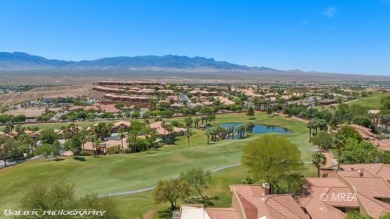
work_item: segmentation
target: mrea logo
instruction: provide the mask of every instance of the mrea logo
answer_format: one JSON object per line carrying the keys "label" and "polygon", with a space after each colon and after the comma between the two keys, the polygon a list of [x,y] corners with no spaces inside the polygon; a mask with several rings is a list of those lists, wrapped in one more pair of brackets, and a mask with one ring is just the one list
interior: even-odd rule
{"label": "mrea logo", "polygon": [[320,198],[321,201],[325,201],[340,202],[350,202],[357,201],[357,194],[355,193],[333,193],[329,194],[325,193],[321,193]]}

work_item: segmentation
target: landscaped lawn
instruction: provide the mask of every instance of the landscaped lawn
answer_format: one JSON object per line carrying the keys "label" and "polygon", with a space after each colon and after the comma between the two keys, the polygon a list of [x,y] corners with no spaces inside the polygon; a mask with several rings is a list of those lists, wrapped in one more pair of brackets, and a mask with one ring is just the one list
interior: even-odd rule
{"label": "landscaped lawn", "polygon": [[[159,213],[165,210],[169,207],[169,203],[156,204],[153,200],[153,196],[151,191],[137,194],[131,195],[113,197],[113,199],[117,201],[121,210],[122,215],[126,218],[145,219],[159,218]],[[215,199],[212,207],[231,207],[231,197],[232,195],[229,188],[229,185],[236,184],[241,184],[247,176],[247,170],[242,166],[238,166],[221,171],[212,175],[212,181],[208,189],[205,190],[206,195]],[[317,171],[313,164],[304,164],[304,171],[306,177],[317,177]]]}
{"label": "landscaped lawn", "polygon": [[379,109],[381,108],[381,104],[380,102],[382,98],[386,96],[390,96],[390,94],[388,93],[382,92],[380,93],[375,93],[364,98],[354,101],[347,103],[349,105],[356,104],[364,106],[369,107],[372,109]]}
{"label": "landscaped lawn", "polygon": [[[69,182],[75,185],[76,194],[81,195],[92,192],[104,194],[143,188],[155,185],[157,181],[175,177],[182,172],[195,167],[212,170],[219,167],[236,164],[240,164],[242,148],[250,141],[262,135],[251,135],[248,139],[236,140],[226,140],[208,145],[203,131],[193,129],[194,133],[190,140],[190,148],[187,147],[187,141],[186,137],[181,137],[176,141],[176,145],[165,146],[157,151],[144,152],[140,153],[103,156],[97,158],[85,157],[85,161],[79,161],[72,158],[66,158],[62,161],[42,160],[31,161],[15,166],[0,170],[0,210],[7,208],[17,208],[19,202],[24,193],[34,185],[41,184],[49,184]],[[277,116],[269,118],[265,113],[257,113],[254,121],[259,124],[279,126],[292,130],[292,134],[286,134],[287,138],[298,145],[302,154],[302,161],[311,161],[312,146],[308,141],[308,131],[305,124],[293,119]],[[241,167],[235,167],[215,174],[215,180],[210,189],[214,195],[220,194],[221,198],[215,202],[216,206],[229,206],[230,200],[230,193],[227,197],[227,185],[233,183],[239,183],[246,177],[246,171]],[[132,218],[155,207],[149,191],[135,195],[114,197],[121,202],[121,208],[126,215],[132,214],[126,218]],[[217,123],[232,122],[247,122],[248,118],[243,114],[217,115]],[[221,179],[216,178],[221,173]],[[183,120],[176,118],[172,120]]]}
{"label": "landscaped lawn", "polygon": [[[390,94],[389,93],[381,92],[376,92],[366,97],[355,100],[353,100],[345,103],[348,105],[353,105],[355,104],[370,108],[371,109],[379,109],[381,108],[381,104],[380,102],[382,98],[386,96],[390,96]],[[319,110],[323,110],[327,109],[330,110],[330,105],[327,105],[323,107],[318,106],[314,107]],[[336,107],[337,107],[338,104],[331,104]]]}

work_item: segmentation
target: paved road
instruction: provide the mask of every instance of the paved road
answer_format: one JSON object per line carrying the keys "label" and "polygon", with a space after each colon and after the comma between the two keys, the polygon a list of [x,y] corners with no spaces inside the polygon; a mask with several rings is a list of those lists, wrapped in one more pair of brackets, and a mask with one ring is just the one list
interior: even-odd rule
{"label": "paved road", "polygon": [[[7,166],[11,166],[16,164],[16,162],[6,161],[7,162]],[[0,168],[2,168],[6,165],[4,165],[4,161],[2,159],[0,162]]]}
{"label": "paved road", "polygon": [[[27,159],[19,161],[15,161],[11,162],[12,161],[5,161],[7,162],[7,166],[12,166],[17,164],[20,163],[31,160],[34,160],[44,158],[42,157],[44,156],[41,155],[37,156]],[[0,168],[3,168],[4,167],[4,163],[2,159],[0,162]]]}
{"label": "paved road", "polygon": [[[150,186],[152,187],[148,187],[140,189],[135,190],[131,190],[120,192],[116,192],[104,194],[100,194],[97,196],[102,197],[113,196],[128,195],[140,193],[152,190],[156,187],[154,186]],[[223,170],[228,169],[230,168],[239,166],[241,164],[235,164],[233,165],[228,165],[219,167],[215,169],[211,170],[211,173],[214,173],[219,172]],[[177,178],[179,177],[175,177],[173,178]]]}

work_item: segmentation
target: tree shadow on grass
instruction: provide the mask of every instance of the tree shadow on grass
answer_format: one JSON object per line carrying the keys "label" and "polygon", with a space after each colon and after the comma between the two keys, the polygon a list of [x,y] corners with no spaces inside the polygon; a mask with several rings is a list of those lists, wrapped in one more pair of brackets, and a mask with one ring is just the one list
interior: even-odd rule
{"label": "tree shadow on grass", "polygon": [[202,204],[206,207],[214,206],[213,200],[214,201],[215,201],[219,199],[218,197],[205,197],[204,201],[201,197],[192,197],[186,200],[185,201],[186,204]]}
{"label": "tree shadow on grass", "polygon": [[147,154],[155,154],[159,152],[155,150],[154,150],[149,150],[148,149]]}
{"label": "tree shadow on grass", "polygon": [[55,158],[57,159],[49,160],[51,162],[59,162],[64,160],[66,159],[60,158]]}
{"label": "tree shadow on grass", "polygon": [[87,160],[83,157],[79,157],[77,156],[73,158],[74,160],[78,161],[82,161],[83,162]]}
{"label": "tree shadow on grass", "polygon": [[162,210],[157,212],[158,216],[158,218],[165,219],[171,219],[172,217],[172,212],[170,208],[166,208],[168,209]]}

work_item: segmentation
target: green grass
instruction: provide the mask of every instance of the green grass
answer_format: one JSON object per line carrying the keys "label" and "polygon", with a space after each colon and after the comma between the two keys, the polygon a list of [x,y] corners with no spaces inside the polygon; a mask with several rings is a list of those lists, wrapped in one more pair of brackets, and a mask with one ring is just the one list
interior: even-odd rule
{"label": "green grass", "polygon": [[[73,122],[56,123],[52,123],[50,122],[48,123],[44,123],[30,124],[26,124],[22,126],[37,126],[42,129],[60,129],[62,127],[67,126]],[[81,127],[83,128],[87,128],[87,127],[96,123],[98,122],[85,121],[81,121],[83,122],[74,122],[77,124]]]}
{"label": "green grass", "polygon": [[[370,109],[379,109],[381,108],[381,104],[380,102],[382,98],[386,96],[390,96],[390,94],[389,93],[381,92],[376,92],[366,97],[355,100],[353,100],[345,103],[348,105],[360,105],[366,107],[367,107]],[[327,105],[322,107],[320,106],[316,106],[315,108],[321,111],[322,110],[331,110],[330,105]],[[338,104],[331,104],[337,108]]]}
{"label": "green grass", "polygon": [[[0,170],[0,209],[11,208],[16,208],[24,193],[34,185],[38,184],[71,183],[75,185],[77,195],[81,195],[93,192],[102,194],[137,189],[155,185],[158,180],[169,179],[176,176],[181,172],[194,168],[213,169],[218,167],[240,163],[242,149],[247,142],[260,137],[262,135],[251,135],[248,139],[236,140],[226,140],[215,143],[207,144],[203,130],[194,130],[194,134],[191,138],[189,149],[187,145],[187,139],[181,136],[174,145],[165,146],[158,151],[145,152],[134,154],[126,154],[103,156],[99,158],[85,157],[86,161],[78,161],[71,158],[66,158],[61,161],[41,160],[31,161],[15,166]],[[279,126],[292,130],[293,133],[284,135],[301,148],[302,161],[311,161],[312,146],[308,141],[308,133],[306,125],[293,119],[276,116],[271,118],[264,114],[258,113],[254,121],[259,124]],[[210,188],[213,192],[213,196],[221,197],[215,202],[215,206],[229,206],[230,200],[228,185],[232,183],[239,183],[246,177],[246,172],[242,167],[238,167],[238,171],[234,168],[215,174],[215,180]],[[162,206],[154,204],[150,192],[136,194],[138,195],[115,197],[121,203],[123,214],[130,215],[123,218],[132,218],[143,213]],[[217,115],[217,123],[232,122],[248,122],[247,117],[243,114]]]}
{"label": "green grass", "polygon": [[[238,166],[224,170],[220,172],[213,174],[211,183],[208,189],[206,189],[205,194],[210,197],[214,199],[212,207],[222,208],[231,206],[232,196],[230,190],[229,185],[236,184],[241,184],[247,176],[247,172],[246,168],[242,166]],[[120,209],[124,209],[121,212],[124,218],[158,218],[158,212],[166,210],[170,205],[167,203],[157,204],[153,201],[153,197],[152,192],[145,192],[138,194],[130,195],[113,197],[119,204]],[[310,177],[317,177],[317,171],[313,164],[304,164],[304,172],[305,176]]]}
{"label": "green grass", "polygon": [[379,109],[381,108],[381,104],[380,102],[382,98],[386,96],[390,96],[390,94],[388,93],[375,93],[367,97],[359,99],[355,101],[352,101],[346,104],[351,105],[356,104],[369,107],[372,109]]}

